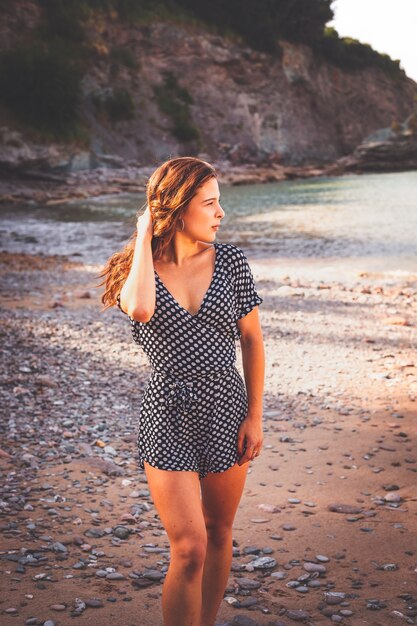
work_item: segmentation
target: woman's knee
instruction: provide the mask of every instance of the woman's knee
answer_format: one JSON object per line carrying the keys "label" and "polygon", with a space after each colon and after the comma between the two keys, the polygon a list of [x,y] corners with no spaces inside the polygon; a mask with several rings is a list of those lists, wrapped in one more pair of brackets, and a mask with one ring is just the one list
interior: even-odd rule
{"label": "woman's knee", "polygon": [[206,521],[207,537],[211,544],[221,548],[228,544],[231,540],[232,534],[232,525],[218,520],[212,521]]}
{"label": "woman's knee", "polygon": [[171,542],[171,560],[175,560],[177,566],[181,567],[186,575],[192,576],[199,572],[203,568],[207,550],[207,536],[202,535],[200,536],[193,536],[185,537],[178,541]]}

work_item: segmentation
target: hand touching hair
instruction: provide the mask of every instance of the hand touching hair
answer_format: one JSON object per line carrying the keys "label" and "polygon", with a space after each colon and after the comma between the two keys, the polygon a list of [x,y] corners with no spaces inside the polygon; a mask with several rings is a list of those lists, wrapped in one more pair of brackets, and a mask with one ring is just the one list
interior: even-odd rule
{"label": "hand touching hair", "polygon": [[[97,286],[105,285],[105,290],[101,298],[105,310],[116,303],[116,298],[128,275],[131,267],[138,229],[138,225],[149,209],[149,214],[146,218],[146,228],[152,223],[152,239],[151,243],[153,259],[160,259],[173,238],[179,221],[186,208],[201,186],[212,177],[217,177],[214,167],[202,160],[194,157],[177,157],[168,160],[161,164],[153,173],[148,180],[146,187],[147,203],[138,211],[136,228],[123,249],[113,254],[108,260],[99,276],[102,280]],[[139,212],[145,207],[144,213]]]}

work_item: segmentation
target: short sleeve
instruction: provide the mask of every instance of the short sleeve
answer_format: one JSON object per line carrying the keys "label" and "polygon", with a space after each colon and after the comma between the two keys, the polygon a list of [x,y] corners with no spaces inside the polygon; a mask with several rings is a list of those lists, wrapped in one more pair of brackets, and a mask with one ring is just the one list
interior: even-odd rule
{"label": "short sleeve", "polygon": [[235,251],[234,268],[234,288],[236,320],[240,319],[246,315],[256,306],[263,302],[263,298],[258,295],[252,272],[247,259],[244,253],[241,249],[236,247]]}
{"label": "short sleeve", "polygon": [[121,308],[120,299],[120,292],[117,296],[116,301],[116,303],[118,307],[122,312],[123,313],[127,315],[127,313]]}

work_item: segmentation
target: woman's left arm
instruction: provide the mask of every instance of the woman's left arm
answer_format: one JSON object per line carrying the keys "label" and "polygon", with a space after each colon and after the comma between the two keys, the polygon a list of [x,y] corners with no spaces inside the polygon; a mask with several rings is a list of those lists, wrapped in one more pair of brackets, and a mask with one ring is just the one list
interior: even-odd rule
{"label": "woman's left arm", "polygon": [[242,361],[248,400],[248,411],[247,416],[240,425],[238,436],[239,466],[251,459],[253,454],[259,454],[262,448],[263,438],[262,420],[263,406],[263,394],[265,370],[265,355],[262,331],[259,319],[258,307],[256,306],[250,313],[238,320],[237,324],[241,332],[240,343],[242,351]]}

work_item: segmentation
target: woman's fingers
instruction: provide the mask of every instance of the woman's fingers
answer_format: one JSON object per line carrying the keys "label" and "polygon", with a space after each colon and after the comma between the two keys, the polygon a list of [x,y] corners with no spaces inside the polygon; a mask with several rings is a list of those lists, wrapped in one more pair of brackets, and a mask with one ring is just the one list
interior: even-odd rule
{"label": "woman's fingers", "polygon": [[[241,465],[244,463],[254,459],[255,457],[259,455],[259,447],[256,443],[250,442],[243,442],[240,447],[238,445],[238,450],[240,458],[239,459],[238,464]],[[242,437],[244,440],[244,435]]]}
{"label": "woman's fingers", "polygon": [[245,436],[241,428],[238,433],[237,444],[237,449],[240,456],[242,456],[244,450],[245,444]]}

